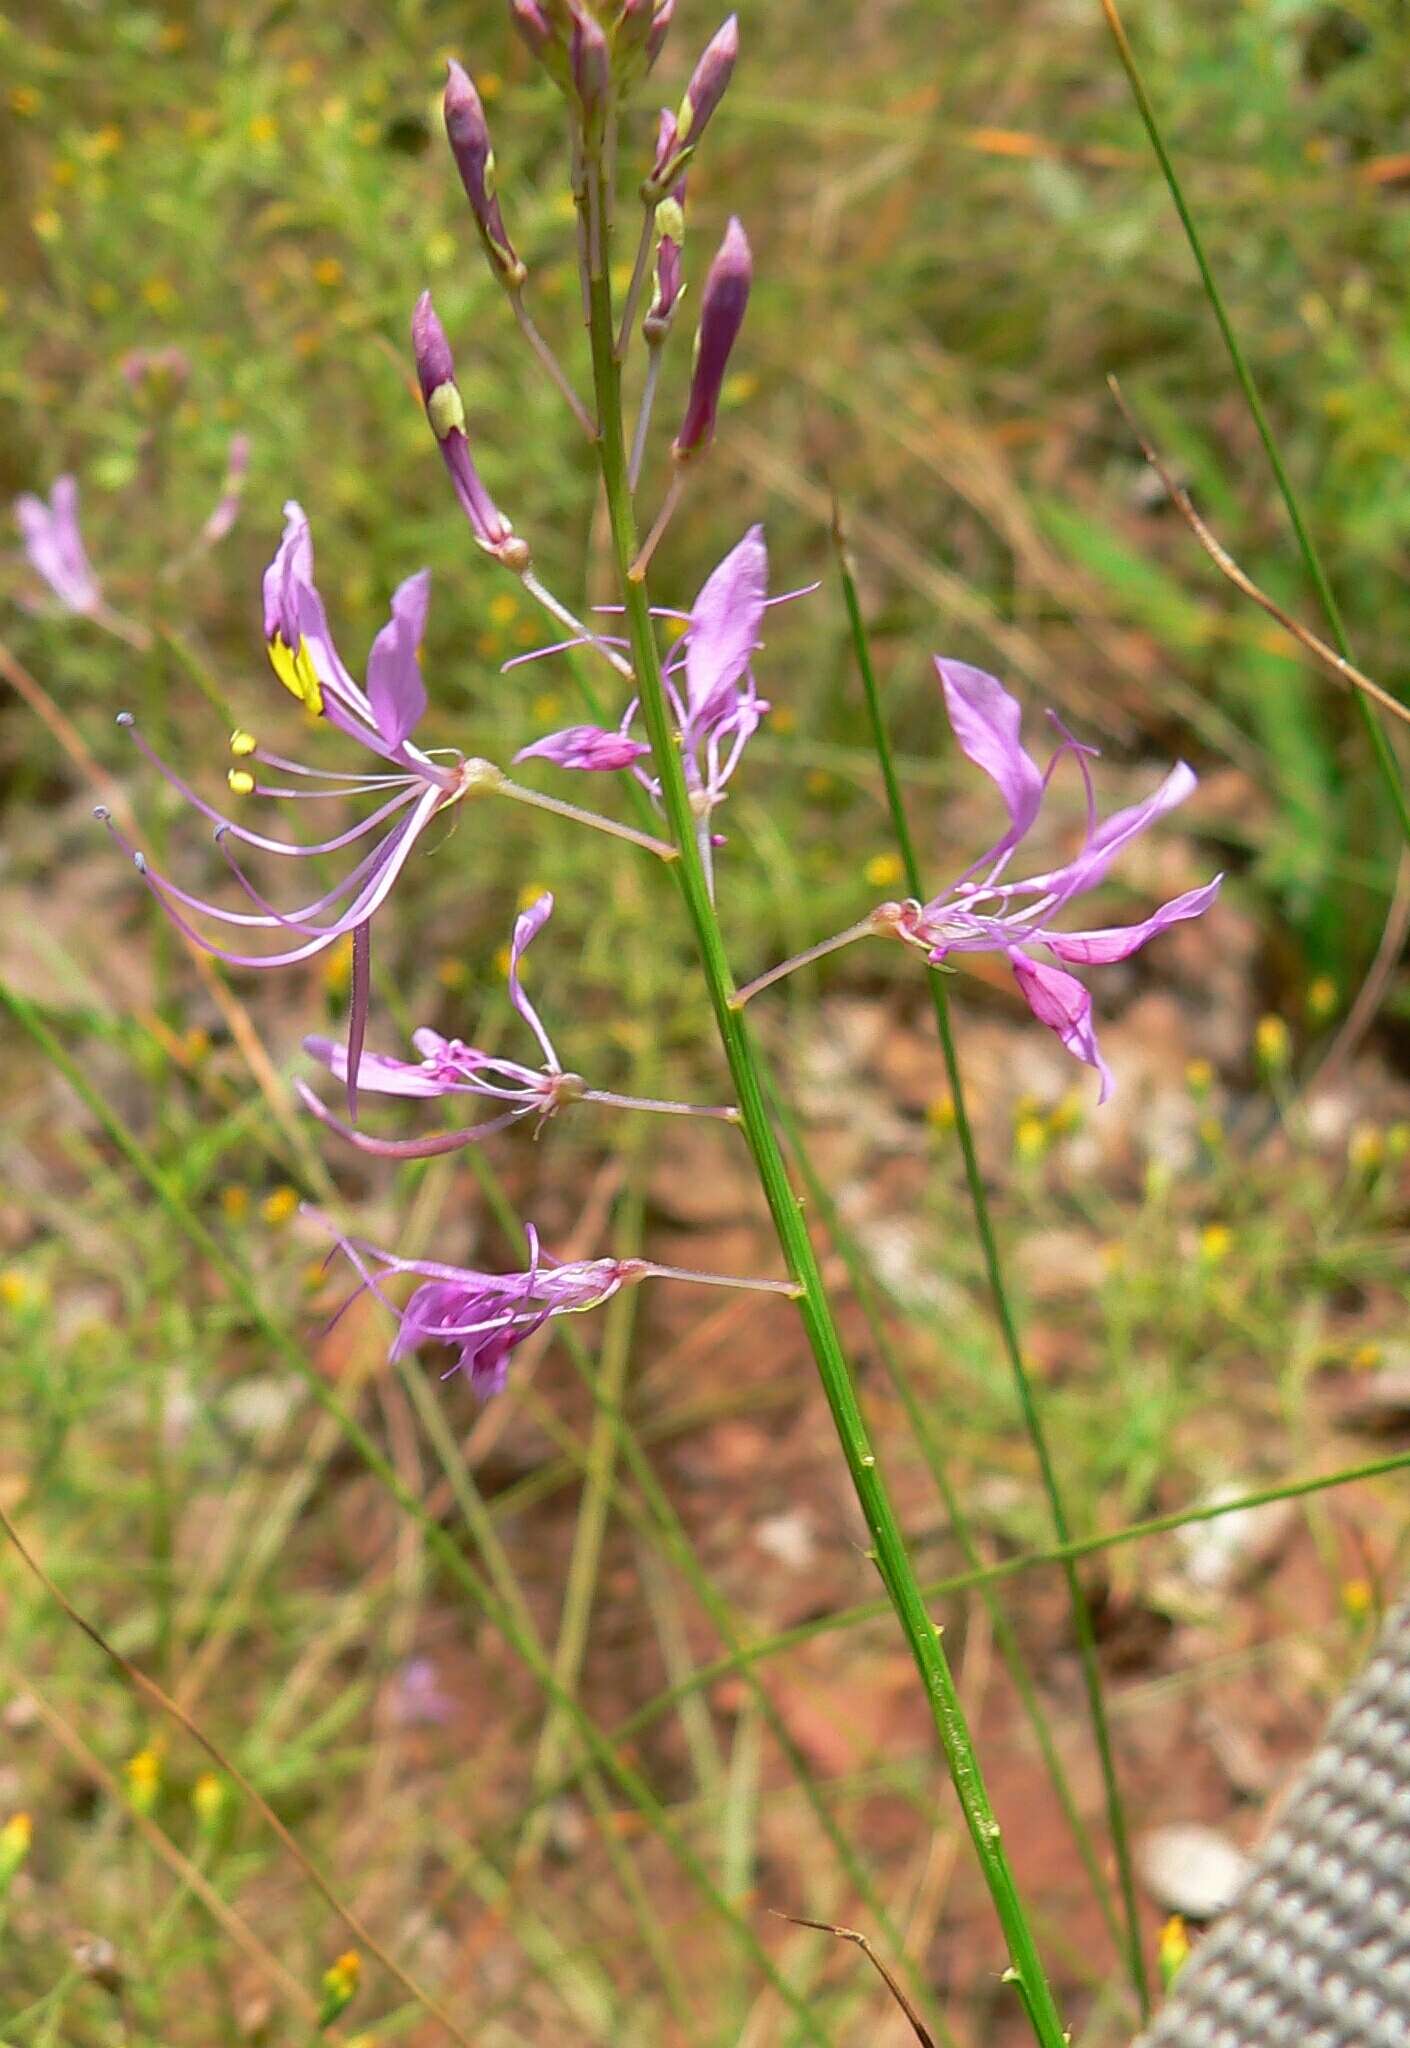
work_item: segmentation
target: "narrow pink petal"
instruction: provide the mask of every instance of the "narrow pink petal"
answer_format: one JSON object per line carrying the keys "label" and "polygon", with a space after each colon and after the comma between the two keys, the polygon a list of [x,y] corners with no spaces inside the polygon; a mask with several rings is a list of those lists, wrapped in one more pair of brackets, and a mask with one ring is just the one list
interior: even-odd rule
{"label": "narrow pink petal", "polygon": [[1186,763],[1177,763],[1150,797],[1109,817],[1091,833],[1080,853],[1069,864],[1031,879],[1025,887],[1057,891],[1064,900],[1099,883],[1123,849],[1159,818],[1182,803],[1195,789],[1198,780]]}
{"label": "narrow pink petal", "polygon": [[687,701],[692,721],[707,720],[740,681],[758,644],[767,587],[768,560],[762,525],[755,524],[712,572],[692,606],[686,655]]}
{"label": "narrow pink petal", "polygon": [[1078,964],[1101,965],[1123,960],[1138,950],[1157,934],[1172,924],[1201,915],[1215,900],[1223,878],[1221,874],[1202,887],[1187,891],[1163,905],[1147,918],[1133,925],[1066,934],[1043,931],[1042,942],[1060,958]]}
{"label": "narrow pink petal", "polygon": [[[359,1089],[407,1097],[435,1098],[452,1091],[442,1081],[425,1072],[421,1064],[401,1060],[389,1055],[364,1052],[358,1070]],[[338,1081],[345,1082],[347,1074],[347,1048],[321,1036],[308,1036],[303,1041],[303,1049],[327,1068]]]}
{"label": "narrow pink petal", "polygon": [[544,1026],[523,988],[519,976],[519,966],[526,950],[546,924],[554,909],[554,899],[551,893],[543,892],[534,903],[516,918],[510,947],[508,981],[510,1000],[534,1033],[545,1055],[549,1070],[555,1073],[561,1070],[558,1058]]}
{"label": "narrow pink petal", "polygon": [[377,729],[390,748],[400,747],[424,714],[428,701],[420,667],[419,652],[426,624],[430,584],[430,571],[423,570],[400,585],[392,598],[390,622],[378,634],[369,653],[367,669],[367,692]]}
{"label": "narrow pink petal", "polygon": [[1092,1022],[1090,995],[1080,982],[1065,971],[1034,961],[1018,951],[1008,957],[1020,989],[1036,1019],[1054,1032],[1076,1058],[1094,1068],[1100,1076],[1099,1103],[1107,1100],[1114,1086],[1113,1077],[1098,1048]]}
{"label": "narrow pink petal", "polygon": [[1043,777],[1019,739],[1022,713],[1018,701],[993,677],[965,663],[936,656],[935,663],[955,739],[962,752],[995,782],[1009,811],[1010,829],[1001,846],[1011,845],[1021,838],[1036,817],[1043,792]]}
{"label": "narrow pink petal", "polygon": [[629,766],[650,752],[649,746],[631,739],[625,734],[589,725],[578,725],[554,733],[520,750],[514,757],[516,762],[531,758],[545,758],[563,767],[586,771],[613,771]]}

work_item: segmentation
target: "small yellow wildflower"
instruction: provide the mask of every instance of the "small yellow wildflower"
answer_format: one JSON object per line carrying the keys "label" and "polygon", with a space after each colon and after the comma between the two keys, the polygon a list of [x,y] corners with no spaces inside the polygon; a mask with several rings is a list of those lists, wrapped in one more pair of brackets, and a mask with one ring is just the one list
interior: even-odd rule
{"label": "small yellow wildflower", "polygon": [[224,1817],[227,1804],[227,1791],[224,1781],[216,1772],[208,1771],[198,1775],[192,1790],[191,1801],[198,1823],[204,1832],[211,1834],[218,1830]]}
{"label": "small yellow wildflower", "polygon": [[326,2027],[344,2011],[356,1994],[361,1972],[361,1960],[357,1951],[349,1950],[338,1957],[323,1974],[321,1982],[322,1996],[319,2013],[319,2027]]}
{"label": "small yellow wildflower", "polygon": [[297,1211],[299,1204],[298,1192],[290,1185],[282,1185],[269,1193],[260,1204],[260,1214],[263,1221],[270,1226],[279,1226],[287,1222]]}
{"label": "small yellow wildflower", "polygon": [[142,287],[142,298],[151,309],[159,314],[169,312],[177,305],[179,296],[172,282],[164,276],[158,275],[147,280]]}
{"label": "small yellow wildflower", "polygon": [[508,944],[504,944],[497,949],[493,956],[493,964],[496,971],[502,978],[507,978],[510,965],[510,948]]}
{"label": "small yellow wildflower", "polygon": [[469,978],[467,966],[463,960],[453,957],[448,957],[438,962],[435,970],[437,979],[443,987],[453,991],[461,989],[467,985]]}
{"label": "small yellow wildflower", "polygon": [[1049,1137],[1048,1127],[1044,1118],[1037,1114],[1025,1113],[1016,1118],[1014,1130],[1014,1146],[1016,1155],[1021,1162],[1034,1163],[1042,1158],[1047,1149]]}
{"label": "small yellow wildflower", "polygon": [[233,1183],[225,1186],[220,1191],[219,1200],[221,1211],[228,1221],[235,1223],[242,1221],[249,1211],[249,1190],[241,1184]]}
{"label": "small yellow wildflower", "polygon": [[352,949],[350,940],[337,942],[325,955],[322,971],[322,977],[325,990],[332,996],[342,996],[350,986],[352,967]]}
{"label": "small yellow wildflower", "polygon": [[739,371],[726,377],[722,390],[722,401],[726,408],[745,403],[755,395],[759,387],[759,377],[752,371]]}
{"label": "small yellow wildflower", "polygon": [[1281,1072],[1288,1067],[1291,1056],[1291,1037],[1287,1024],[1280,1016],[1269,1014],[1259,1019],[1255,1032],[1255,1051],[1260,1064],[1269,1073]]}
{"label": "small yellow wildflower", "polygon": [[69,159],[61,158],[54,161],[50,168],[49,174],[53,183],[64,188],[70,187],[75,183],[77,176],[77,166]]}
{"label": "small yellow wildflower", "polygon": [[925,1114],[927,1123],[936,1131],[947,1132],[954,1129],[956,1121],[955,1105],[951,1094],[947,1091],[935,1097],[926,1105]]}
{"label": "small yellow wildflower", "polygon": [[38,1289],[28,1276],[14,1267],[0,1271],[0,1306],[11,1309],[17,1309],[27,1306],[38,1297]]}
{"label": "small yellow wildflower", "polygon": [[511,592],[501,591],[491,598],[488,608],[488,614],[492,623],[502,627],[510,625],[519,616],[519,606],[516,598]]}
{"label": "small yellow wildflower", "polygon": [[10,91],[9,104],[12,112],[18,117],[27,118],[31,116],[38,110],[40,103],[40,95],[35,88],[28,86],[16,86]]}
{"label": "small yellow wildflower", "polygon": [[1370,1581],[1363,1577],[1357,1577],[1345,1581],[1340,1588],[1341,1605],[1350,1620],[1358,1623],[1364,1621],[1371,1612],[1374,1602],[1374,1591]]}
{"label": "small yellow wildflower", "polygon": [[0,1900],[8,1891],[11,1883],[28,1856],[32,1841],[33,1829],[30,1814],[22,1811],[14,1814],[0,1827]]}
{"label": "small yellow wildflower", "polygon": [[265,111],[252,117],[248,125],[249,140],[258,146],[264,146],[274,143],[278,137],[278,126],[273,117]]}
{"label": "small yellow wildflower", "polygon": [[1068,1089],[1049,1113],[1048,1126],[1050,1134],[1055,1137],[1069,1135],[1081,1126],[1083,1119],[1083,1104],[1080,1092]]}
{"label": "small yellow wildflower", "polygon": [[1158,1962],[1164,1988],[1169,1991],[1190,1953],[1191,1945],[1183,1917],[1177,1914],[1171,1916],[1161,1929],[1158,1948]]}
{"label": "small yellow wildflower", "polygon": [[1211,1062],[1204,1058],[1195,1058],[1188,1062],[1185,1071],[1186,1085],[1196,1100],[1203,1100],[1209,1093],[1214,1081],[1214,1071]]}
{"label": "small yellow wildflower", "polygon": [[1366,1372],[1378,1369],[1382,1361],[1382,1351],[1380,1345],[1374,1342],[1365,1342],[1355,1348],[1348,1359],[1352,1370]]}
{"label": "small yellow wildflower", "polygon": [[534,698],[530,708],[532,717],[536,723],[549,723],[559,715],[561,708],[561,699],[556,693],[546,692]]}
{"label": "small yellow wildflower", "polygon": [[159,1794],[161,1782],[161,1760],[157,1751],[148,1745],[128,1759],[124,1767],[131,1804],[140,1813],[149,1814],[155,1805]]}
{"label": "small yellow wildflower", "polygon": [[79,145],[80,151],[87,161],[94,162],[101,161],[115,154],[122,148],[124,140],[122,130],[114,124],[106,124],[84,138]]}
{"label": "small yellow wildflower", "polygon": [[1385,1135],[1378,1125],[1362,1121],[1353,1127],[1348,1140],[1348,1163],[1355,1172],[1368,1175],[1377,1171],[1385,1162],[1387,1151]]}
{"label": "small yellow wildflower", "polygon": [[869,886],[884,889],[899,885],[904,878],[904,870],[900,858],[895,853],[879,853],[868,860],[863,870],[864,878]]}
{"label": "small yellow wildflower", "polygon": [[1218,1117],[1212,1115],[1201,1118],[1198,1127],[1198,1134],[1200,1141],[1209,1152],[1217,1152],[1222,1148],[1225,1136],[1223,1124]]}
{"label": "small yellow wildflower", "polygon": [[53,242],[62,238],[63,230],[63,222],[58,213],[52,208],[42,208],[32,216],[31,225],[34,233],[40,241]]}
{"label": "small yellow wildflower", "polygon": [[1306,1005],[1308,1014],[1315,1022],[1325,1022],[1335,1013],[1338,1003],[1338,990],[1336,982],[1329,976],[1322,975],[1313,979],[1307,988]]}
{"label": "small yellow wildflower", "polygon": [[476,85],[482,100],[491,101],[499,97],[503,89],[503,81],[499,73],[491,70],[476,73]]}
{"label": "small yellow wildflower", "polygon": [[1204,1225],[1200,1233],[1199,1244],[1201,1260],[1208,1266],[1214,1266],[1222,1262],[1233,1248],[1234,1238],[1231,1229],[1223,1223],[1212,1222]]}
{"label": "small yellow wildflower", "polygon": [[315,282],[322,287],[331,289],[340,284],[345,276],[342,264],[336,257],[330,255],[319,259],[314,265],[312,274]]}

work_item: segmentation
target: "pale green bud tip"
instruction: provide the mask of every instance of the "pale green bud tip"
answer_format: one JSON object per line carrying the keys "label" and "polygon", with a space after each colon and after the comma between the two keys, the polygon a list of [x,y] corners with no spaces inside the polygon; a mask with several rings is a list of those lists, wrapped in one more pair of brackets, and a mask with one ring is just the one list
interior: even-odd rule
{"label": "pale green bud tip", "polygon": [[426,409],[429,421],[438,440],[445,441],[452,432],[466,433],[466,416],[461,395],[455,383],[447,382],[435,388],[426,398]]}

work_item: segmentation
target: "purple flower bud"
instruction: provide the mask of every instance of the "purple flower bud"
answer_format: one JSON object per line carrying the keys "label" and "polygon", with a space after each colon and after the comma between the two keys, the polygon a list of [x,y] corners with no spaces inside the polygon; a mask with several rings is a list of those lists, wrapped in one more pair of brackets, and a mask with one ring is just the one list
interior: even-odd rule
{"label": "purple flower bud", "polygon": [[647,51],[648,69],[654,64],[667,38],[675,8],[675,0],[656,0],[654,11],[652,29],[647,41]]}
{"label": "purple flower bud", "polygon": [[677,119],[679,142],[683,145],[697,143],[727,87],[738,56],[739,37],[737,16],[732,14],[717,32],[699,59],[680,107]]}
{"label": "purple flower bud", "polygon": [[582,5],[574,5],[570,53],[571,76],[585,119],[591,123],[605,102],[611,83],[611,57],[605,33],[594,17]]}
{"label": "purple flower bud", "polygon": [[510,13],[513,24],[536,59],[544,61],[553,47],[556,39],[552,24],[538,0],[510,0]]}
{"label": "purple flower bud", "polygon": [[526,543],[514,536],[511,524],[496,507],[477,472],[468,448],[463,401],[455,379],[454,362],[448,341],[427,290],[418,300],[412,319],[412,339],[418,377],[425,407],[458,499],[479,545],[516,571],[528,566]]}
{"label": "purple flower bud", "polygon": [[[643,322],[643,332],[650,346],[659,345],[670,330],[683,288],[682,256],[686,181],[683,173],[667,195],[658,202],[654,219],[659,237],[656,255],[653,297]],[[676,146],[676,122],[669,110],[661,110],[655,161],[669,163]]]}
{"label": "purple flower bud", "polygon": [[743,320],[752,281],[752,256],[745,232],[737,217],[731,217],[724,237],[705,279],[692,379],[685,415],[671,452],[676,462],[683,462],[702,452],[712,442],[720,395],[729,357]]}
{"label": "purple flower bud", "polygon": [[492,266],[505,285],[514,291],[523,283],[527,270],[512,246],[505,227],[495,185],[495,158],[482,104],[470,76],[454,59],[449,61],[443,104],[445,127],[459,173]]}

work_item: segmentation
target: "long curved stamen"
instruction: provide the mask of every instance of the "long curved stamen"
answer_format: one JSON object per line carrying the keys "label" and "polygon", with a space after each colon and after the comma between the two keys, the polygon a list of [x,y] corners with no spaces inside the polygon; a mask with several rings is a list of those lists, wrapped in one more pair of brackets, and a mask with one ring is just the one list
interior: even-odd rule
{"label": "long curved stamen", "polygon": [[[323,927],[308,922],[309,909],[282,912],[258,889],[225,843],[226,835],[217,831],[215,843],[235,879],[248,898],[263,914],[260,924],[296,932],[304,936],[315,936]],[[319,900],[315,908],[327,908],[373,881],[398,841],[395,828],[358,863],[353,870]],[[217,909],[212,913],[219,919],[226,915]]]}
{"label": "long curved stamen", "polygon": [[[211,806],[149,746],[130,714],[120,714],[118,722],[129,734],[134,744],[168,782],[201,814],[217,825],[224,827],[245,843],[280,856],[308,857],[337,851],[367,834],[412,799],[416,784],[411,784],[355,826],[329,840],[309,845],[282,841],[250,831]],[[442,797],[445,792],[438,788],[435,793]]]}
{"label": "long curved stamen", "polygon": [[315,1118],[361,1151],[374,1156],[409,1159],[439,1156],[463,1148],[505,1128],[525,1114],[530,1106],[509,1111],[478,1126],[416,1139],[401,1140],[379,1139],[353,1128],[336,1117],[307,1084],[300,1080],[295,1083],[296,1091],[303,1105]]}
{"label": "long curved stamen", "polygon": [[422,830],[442,801],[441,791],[431,788],[420,801],[409,819],[396,830],[394,850],[366,885],[353,905],[333,924],[301,946],[269,955],[243,956],[211,942],[184,918],[167,898],[162,878],[155,876],[141,855],[134,856],[144,881],[176,928],[209,956],[235,966],[263,969],[294,964],[315,957],[374,913],[387,896]]}
{"label": "long curved stamen", "polygon": [[368,782],[387,787],[396,786],[413,780],[412,776],[378,776],[369,771],[361,773],[315,768],[271,752],[257,745],[248,750],[248,758],[287,773],[309,778],[350,785]]}
{"label": "long curved stamen", "polygon": [[[322,910],[362,883],[382,850],[380,846],[367,855],[336,885],[311,902],[288,913],[278,913],[271,907],[259,914],[229,910],[187,891],[159,871],[152,869],[146,858],[116,826],[105,806],[98,806],[95,813],[116,843],[140,870],[154,876],[167,895],[201,914],[228,925],[254,929],[270,929],[288,925],[298,929],[303,921]],[[246,885],[248,894],[256,894]]]}

